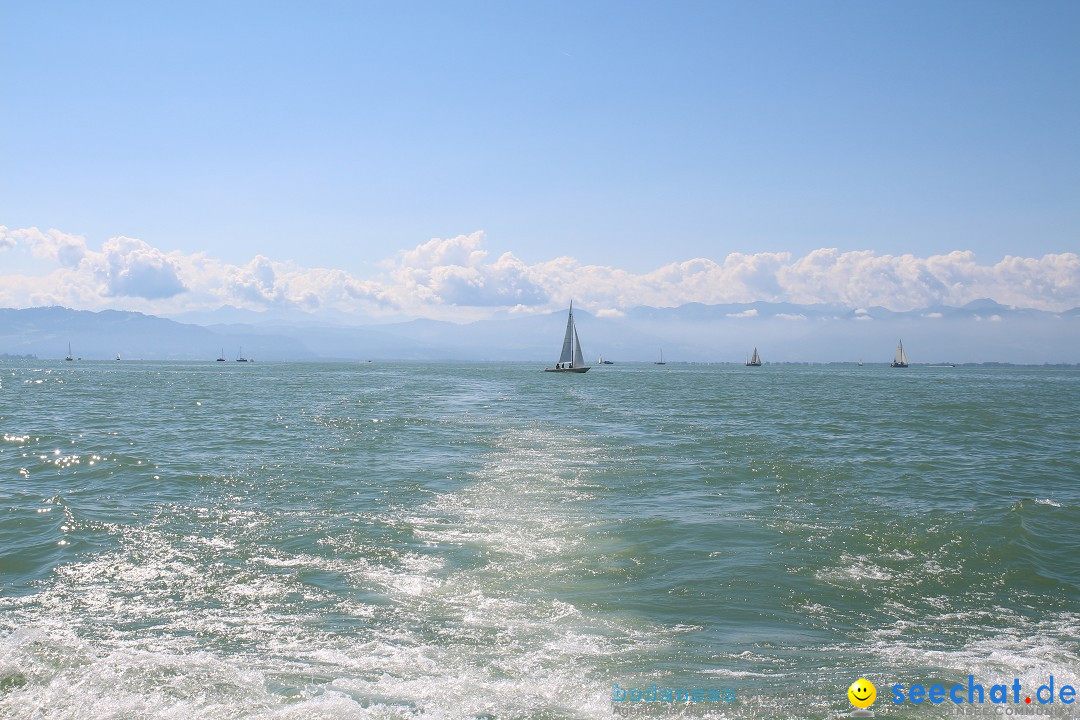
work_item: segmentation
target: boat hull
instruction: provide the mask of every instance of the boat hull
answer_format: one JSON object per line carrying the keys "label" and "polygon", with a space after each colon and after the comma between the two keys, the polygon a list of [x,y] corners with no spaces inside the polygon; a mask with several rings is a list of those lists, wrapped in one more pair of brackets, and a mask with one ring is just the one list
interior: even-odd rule
{"label": "boat hull", "polygon": [[584,373],[591,369],[591,366],[582,366],[584,367],[562,368],[544,368],[544,372],[571,373]]}
{"label": "boat hull", "polygon": [[902,363],[894,362],[890,364],[890,367],[897,368],[907,368],[909,364],[905,363]]}

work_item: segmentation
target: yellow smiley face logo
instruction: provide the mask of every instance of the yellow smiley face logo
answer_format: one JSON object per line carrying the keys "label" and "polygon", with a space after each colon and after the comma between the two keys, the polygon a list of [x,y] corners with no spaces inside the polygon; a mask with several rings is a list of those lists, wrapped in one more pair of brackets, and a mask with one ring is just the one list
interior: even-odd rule
{"label": "yellow smiley face logo", "polygon": [[876,688],[872,683],[862,678],[860,678],[849,687],[847,694],[850,702],[857,708],[864,709],[870,706],[876,700]]}

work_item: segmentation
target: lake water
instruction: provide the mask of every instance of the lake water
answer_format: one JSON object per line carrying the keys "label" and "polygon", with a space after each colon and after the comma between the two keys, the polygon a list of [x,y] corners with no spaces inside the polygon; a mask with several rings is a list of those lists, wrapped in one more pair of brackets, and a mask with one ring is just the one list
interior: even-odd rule
{"label": "lake water", "polygon": [[[607,718],[629,707],[612,701],[614,688],[719,688],[732,699],[678,706],[683,716],[833,718],[850,711],[846,687],[862,675],[877,685],[879,716],[949,717],[955,705],[892,705],[891,685],[1020,682],[1028,694],[1048,679],[1080,686],[1080,373],[1077,369],[675,365],[602,365],[583,375],[541,373],[541,364],[70,363],[8,360],[0,364],[0,712],[4,718]],[[629,708],[655,715],[672,704]]]}

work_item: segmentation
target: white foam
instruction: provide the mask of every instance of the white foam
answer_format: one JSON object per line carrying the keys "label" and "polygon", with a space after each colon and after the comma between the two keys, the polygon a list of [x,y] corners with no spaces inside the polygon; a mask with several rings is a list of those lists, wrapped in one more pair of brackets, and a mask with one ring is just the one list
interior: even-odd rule
{"label": "white foam", "polygon": [[[59,568],[35,595],[7,599],[0,625],[12,631],[0,638],[0,676],[11,689],[0,695],[0,716],[17,720],[44,716],[85,720],[126,716],[165,718],[459,718],[486,713],[499,717],[559,716],[594,717],[611,715],[604,667],[662,646],[676,630],[646,627],[641,621],[535,592],[550,579],[581,571],[602,552],[581,503],[591,492],[583,481],[597,451],[584,442],[554,443],[546,432],[511,431],[460,491],[435,496],[428,504],[376,518],[416,540],[407,547],[364,547],[365,534],[328,536],[317,546],[327,552],[289,552],[263,544],[262,534],[275,523],[271,512],[242,507],[232,496],[197,508],[166,508],[146,526],[113,528],[119,547]],[[334,574],[371,603],[303,581],[310,572]],[[357,630],[337,633],[323,618],[333,612]],[[457,568],[447,561],[462,548],[477,561]]]}

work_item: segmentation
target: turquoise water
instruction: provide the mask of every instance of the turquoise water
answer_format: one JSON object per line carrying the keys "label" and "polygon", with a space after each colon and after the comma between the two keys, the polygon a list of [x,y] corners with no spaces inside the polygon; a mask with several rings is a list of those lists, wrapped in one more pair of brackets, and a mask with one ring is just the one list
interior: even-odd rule
{"label": "turquoise water", "polygon": [[861,675],[878,685],[877,710],[893,717],[946,717],[949,706],[888,706],[891,684],[977,682],[1080,683],[1080,371],[1067,369],[616,365],[573,376],[541,373],[541,364],[8,363],[0,371],[0,712],[4,718],[612,718],[612,686],[714,686],[733,689],[735,700],[683,708],[693,717],[835,717],[851,710],[845,689]]}

